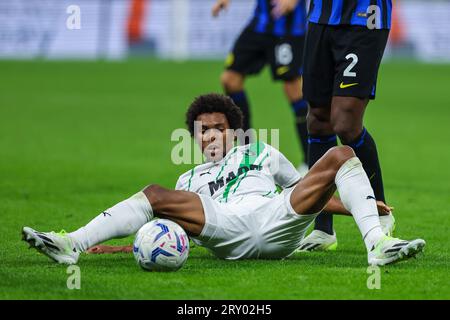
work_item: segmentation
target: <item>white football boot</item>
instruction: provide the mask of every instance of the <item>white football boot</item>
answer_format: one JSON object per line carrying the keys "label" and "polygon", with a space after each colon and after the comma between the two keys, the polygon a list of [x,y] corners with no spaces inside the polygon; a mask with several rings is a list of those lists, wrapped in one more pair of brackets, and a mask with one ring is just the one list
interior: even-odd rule
{"label": "white football boot", "polygon": [[[302,240],[297,252],[316,251],[333,251],[337,249],[337,242],[336,233],[330,235],[326,233],[319,230],[313,230],[309,235]],[[387,236],[391,237],[393,236],[396,224],[395,225],[395,220],[394,215],[390,214],[388,215],[380,216],[380,223],[382,228],[382,232]]]}
{"label": "white football boot", "polygon": [[395,219],[392,213],[391,213],[388,215],[379,216],[380,224],[381,224],[382,232],[386,235],[392,237],[394,234],[395,226]]}
{"label": "white football boot", "polygon": [[330,235],[322,231],[318,230],[313,230],[309,235],[302,240],[298,249],[297,250],[298,252],[315,251],[332,251],[336,250],[337,246],[337,242],[336,233]]}
{"label": "white football boot", "polygon": [[24,227],[22,231],[23,240],[29,243],[30,247],[36,249],[58,263],[71,265],[77,263],[80,253],[76,249],[71,238],[66,233],[63,229],[60,233],[50,232],[39,232],[28,227]]}
{"label": "white football boot", "polygon": [[381,266],[393,263],[413,257],[417,254],[423,251],[423,249],[426,243],[423,239],[417,239],[410,241],[403,240],[386,236],[376,244],[368,254],[368,264],[371,265]]}

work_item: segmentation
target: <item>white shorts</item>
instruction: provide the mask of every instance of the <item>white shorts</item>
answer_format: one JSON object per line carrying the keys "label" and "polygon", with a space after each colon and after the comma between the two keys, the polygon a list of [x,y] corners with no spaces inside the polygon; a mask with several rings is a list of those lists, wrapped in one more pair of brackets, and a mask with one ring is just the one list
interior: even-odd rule
{"label": "white shorts", "polygon": [[294,188],[290,188],[273,198],[269,198],[258,195],[245,196],[240,200],[229,203],[220,203],[207,196],[200,195],[205,215],[205,225],[200,235],[193,238],[195,243],[208,249],[214,254],[220,258],[233,260],[238,259],[282,259],[292,254],[299,246],[308,228],[318,214],[308,215],[300,215],[295,212],[290,203],[290,196]]}

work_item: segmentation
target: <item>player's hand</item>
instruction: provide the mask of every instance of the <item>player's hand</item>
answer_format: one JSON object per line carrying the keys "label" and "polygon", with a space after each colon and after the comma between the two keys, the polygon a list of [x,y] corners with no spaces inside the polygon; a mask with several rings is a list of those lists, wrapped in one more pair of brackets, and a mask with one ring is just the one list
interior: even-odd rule
{"label": "player's hand", "polygon": [[132,251],[132,247],[130,246],[118,246],[100,245],[96,245],[96,246],[89,248],[86,252],[86,253],[91,254],[107,254],[123,252],[123,253],[127,253]]}
{"label": "player's hand", "polygon": [[271,2],[274,7],[271,12],[274,17],[278,19],[279,18],[285,15],[294,10],[298,2],[298,0],[272,0]]}
{"label": "player's hand", "polygon": [[220,11],[227,9],[227,8],[229,5],[229,0],[217,0],[212,9],[212,15],[213,17],[217,17],[219,15]]}
{"label": "player's hand", "polygon": [[394,207],[391,207],[385,204],[384,202],[380,201],[376,201],[377,205],[377,208],[380,215],[387,215],[391,213],[394,209]]}

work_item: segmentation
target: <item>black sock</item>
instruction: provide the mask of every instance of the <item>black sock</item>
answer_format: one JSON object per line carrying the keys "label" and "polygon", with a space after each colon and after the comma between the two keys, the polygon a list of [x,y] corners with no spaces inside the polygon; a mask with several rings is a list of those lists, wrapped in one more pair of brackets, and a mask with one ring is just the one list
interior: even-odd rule
{"label": "black sock", "polygon": [[228,94],[231,99],[233,99],[234,103],[240,108],[244,116],[243,123],[243,129],[244,131],[248,130],[251,126],[251,122],[249,104],[245,91],[244,90],[242,91]]}
{"label": "black sock", "polygon": [[308,110],[308,105],[306,101],[302,99],[298,99],[300,100],[292,101],[291,104],[292,108],[295,114],[296,122],[297,133],[300,140],[303,152],[304,157],[303,158],[303,162],[306,163],[308,162],[308,137],[306,119],[307,114]]}
{"label": "black sock", "polygon": [[353,142],[349,143],[343,143],[348,145],[353,148],[357,157],[359,158],[363,165],[363,167],[366,172],[368,176],[372,187],[374,191],[374,194],[377,200],[385,202],[385,197],[381,169],[380,165],[376,146],[375,142],[371,136],[364,127],[362,133]]}
{"label": "black sock", "polygon": [[[335,134],[327,136],[318,136],[310,135],[308,140],[309,146],[309,153],[308,164],[310,168],[331,148],[337,145],[337,138]],[[334,234],[333,227],[333,215],[323,212],[316,217],[314,229],[322,231],[328,234],[332,235]]]}

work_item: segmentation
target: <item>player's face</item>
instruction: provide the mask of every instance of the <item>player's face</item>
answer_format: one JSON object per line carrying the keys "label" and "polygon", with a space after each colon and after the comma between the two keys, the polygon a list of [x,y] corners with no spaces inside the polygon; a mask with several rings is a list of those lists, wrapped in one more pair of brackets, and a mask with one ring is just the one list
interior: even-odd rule
{"label": "player's face", "polygon": [[234,139],[234,135],[231,131],[227,118],[223,113],[215,112],[213,113],[205,113],[198,116],[196,120],[201,122],[200,130],[195,133],[195,138],[203,153],[209,161],[220,161],[233,146]]}

